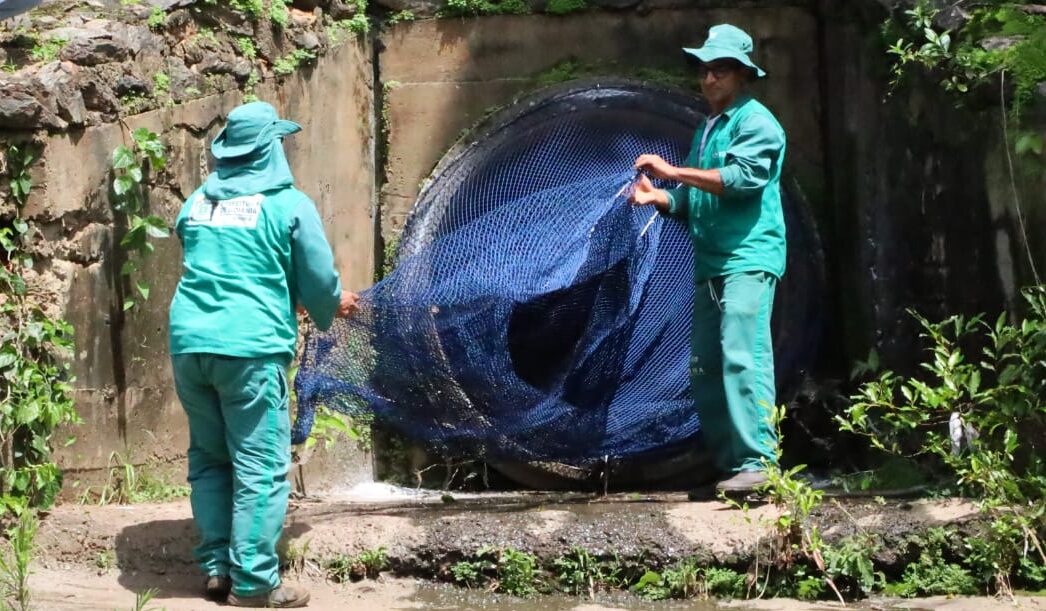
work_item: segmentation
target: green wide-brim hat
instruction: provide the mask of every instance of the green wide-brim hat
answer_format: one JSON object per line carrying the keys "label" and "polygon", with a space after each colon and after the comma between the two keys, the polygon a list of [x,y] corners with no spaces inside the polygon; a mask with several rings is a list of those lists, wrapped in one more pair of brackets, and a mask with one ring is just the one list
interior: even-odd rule
{"label": "green wide-brim hat", "polygon": [[753,70],[757,78],[765,78],[768,74],[753,62],[749,56],[753,49],[753,43],[751,37],[741,29],[729,24],[722,24],[710,28],[707,40],[701,48],[683,48],[684,52],[696,57],[703,63],[707,63],[721,59],[732,59]]}
{"label": "green wide-brim hat", "polygon": [[233,109],[228,116],[227,123],[211,143],[211,152],[216,159],[226,159],[246,156],[267,147],[276,139],[301,131],[301,126],[294,122],[280,119],[274,107],[264,102],[251,102]]}

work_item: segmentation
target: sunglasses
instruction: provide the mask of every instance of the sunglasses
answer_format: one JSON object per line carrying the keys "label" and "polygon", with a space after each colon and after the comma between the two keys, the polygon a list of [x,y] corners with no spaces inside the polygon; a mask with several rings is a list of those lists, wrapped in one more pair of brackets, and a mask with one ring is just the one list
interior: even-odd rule
{"label": "sunglasses", "polygon": [[721,79],[738,70],[740,65],[730,62],[721,63],[701,64],[698,68],[697,72],[700,79],[705,79],[708,74],[712,74],[717,80]]}

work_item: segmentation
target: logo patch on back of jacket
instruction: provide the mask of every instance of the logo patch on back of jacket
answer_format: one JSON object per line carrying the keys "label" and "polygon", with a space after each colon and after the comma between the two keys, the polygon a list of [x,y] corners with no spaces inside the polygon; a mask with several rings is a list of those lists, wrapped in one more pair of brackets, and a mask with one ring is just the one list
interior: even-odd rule
{"label": "logo patch on back of jacket", "polygon": [[226,227],[255,228],[259,217],[264,196],[260,194],[245,196],[226,200],[214,201],[207,199],[201,193],[193,203],[187,219],[187,225],[201,225],[215,227]]}

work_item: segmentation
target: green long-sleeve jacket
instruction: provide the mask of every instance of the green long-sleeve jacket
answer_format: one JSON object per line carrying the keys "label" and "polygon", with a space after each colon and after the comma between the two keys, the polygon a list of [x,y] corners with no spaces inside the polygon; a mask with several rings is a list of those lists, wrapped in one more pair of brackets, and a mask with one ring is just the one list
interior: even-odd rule
{"label": "green long-sleeve jacket", "polygon": [[183,272],[170,307],[170,354],[205,353],[252,358],[283,354],[294,357],[297,334],[296,304],[304,305],[314,323],[323,330],[331,325],[340,301],[341,285],[316,207],[306,195],[296,189],[278,140],[266,156],[259,156],[250,164],[232,164],[222,167],[185,202],[174,227],[183,247]]}
{"label": "green long-sleeve jacket", "polygon": [[[768,109],[750,96],[743,95],[721,113],[705,137],[707,118],[698,126],[686,164],[689,168],[719,169],[725,190],[720,197],[690,186],[669,189],[669,214],[687,222],[693,242],[695,261],[695,280],[701,282],[716,276],[748,271],[766,271],[780,278],[785,272],[786,238],[780,191],[780,180],[786,145],[784,131]],[[703,137],[705,141],[704,151],[700,150]]]}

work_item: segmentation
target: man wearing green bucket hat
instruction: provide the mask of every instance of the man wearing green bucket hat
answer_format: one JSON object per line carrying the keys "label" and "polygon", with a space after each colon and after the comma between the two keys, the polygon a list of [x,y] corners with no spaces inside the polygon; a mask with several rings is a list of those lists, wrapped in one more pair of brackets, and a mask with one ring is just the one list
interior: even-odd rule
{"label": "man wearing green bucket hat", "polygon": [[188,454],[191,504],[200,539],[195,555],[206,576],[205,596],[240,607],[303,607],[310,598],[306,591],[280,583],[276,547],[285,517],[290,485],[286,478],[290,462],[289,388],[285,371],[295,354],[297,331],[296,307],[304,308],[318,327],[329,328],[335,316],[349,317],[356,308],[357,295],[342,290],[316,206],[297,189],[282,147],[282,138],[302,130],[296,123],[280,119],[271,104],[255,102],[235,108],[211,146],[217,168],[185,203],[174,225],[183,247],[183,272],[170,307],[170,345],[176,390],[188,418],[190,438]]}
{"label": "man wearing green bucket hat", "polygon": [[[693,241],[695,289],[692,330],[691,387],[704,438],[723,477],[715,486],[718,491],[734,495],[748,494],[766,482],[765,465],[776,461],[776,434],[769,420],[775,400],[774,368],[770,329],[771,310],[777,282],[784,273],[786,246],[779,183],[785,151],[785,133],[770,111],[746,91],[747,82],[767,76],[749,57],[753,47],[750,36],[735,26],[723,24],[711,27],[704,47],[683,50],[700,61],[700,87],[712,111],[697,128],[685,167],[675,167],[656,155],[641,155],[634,165],[645,173],[636,184],[631,200],[638,205],[650,205],[687,223]],[[681,184],[673,189],[656,189],[647,175]]]}

